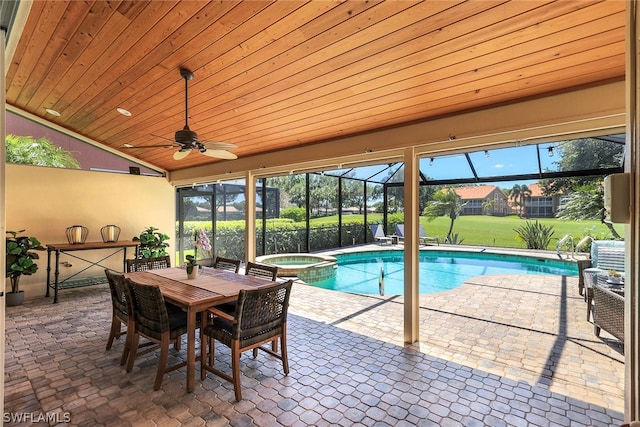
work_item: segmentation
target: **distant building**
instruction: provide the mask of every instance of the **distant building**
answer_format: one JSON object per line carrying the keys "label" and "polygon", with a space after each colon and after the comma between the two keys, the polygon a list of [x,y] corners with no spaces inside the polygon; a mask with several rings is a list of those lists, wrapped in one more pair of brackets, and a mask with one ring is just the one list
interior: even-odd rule
{"label": "distant building", "polygon": [[463,215],[487,215],[504,216],[508,214],[509,210],[509,201],[502,191],[496,186],[488,185],[486,186],[474,186],[453,188],[454,190],[463,203],[466,203],[461,213]]}
{"label": "distant building", "polygon": [[527,185],[531,193],[525,200],[525,213],[527,217],[538,218],[550,218],[555,216],[561,201],[561,195],[547,196],[543,195],[541,186],[538,184]]}

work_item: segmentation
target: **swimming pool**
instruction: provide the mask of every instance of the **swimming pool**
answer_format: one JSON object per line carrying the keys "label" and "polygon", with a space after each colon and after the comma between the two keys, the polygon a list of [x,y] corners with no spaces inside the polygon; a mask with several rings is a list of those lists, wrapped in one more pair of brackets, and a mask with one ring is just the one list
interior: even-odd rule
{"label": "swimming pool", "polygon": [[[490,253],[431,250],[420,252],[420,260],[419,273],[421,294],[450,290],[461,285],[472,277],[491,274],[545,274],[574,276],[578,274],[577,266],[575,262],[550,259]],[[334,254],[338,266],[335,277],[324,281],[312,283],[313,286],[345,292],[368,294],[380,294],[381,271],[384,271],[384,295],[402,295],[404,291],[404,255],[402,251],[368,251],[355,253]]]}

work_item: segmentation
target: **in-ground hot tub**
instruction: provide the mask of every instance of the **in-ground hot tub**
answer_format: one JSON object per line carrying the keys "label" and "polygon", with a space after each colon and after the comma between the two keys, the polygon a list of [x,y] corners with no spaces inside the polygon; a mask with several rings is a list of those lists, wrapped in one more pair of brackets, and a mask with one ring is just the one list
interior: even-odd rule
{"label": "in-ground hot tub", "polygon": [[335,276],[335,271],[337,267],[337,259],[331,256],[300,253],[286,253],[282,254],[265,255],[256,258],[256,261],[266,264],[278,266],[278,275],[284,277],[297,277],[307,283],[313,283],[329,279]]}

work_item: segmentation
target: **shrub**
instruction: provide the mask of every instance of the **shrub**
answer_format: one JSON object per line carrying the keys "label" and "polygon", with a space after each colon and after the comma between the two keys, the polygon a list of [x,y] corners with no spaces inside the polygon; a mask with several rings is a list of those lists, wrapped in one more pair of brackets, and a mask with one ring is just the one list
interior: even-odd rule
{"label": "shrub", "polygon": [[461,245],[464,240],[461,235],[460,235],[457,233],[452,233],[452,235],[448,238],[445,239],[445,242],[450,244],[457,245]]}
{"label": "shrub", "polygon": [[547,249],[548,246],[554,233],[553,226],[547,226],[540,224],[537,220],[534,222],[528,221],[523,225],[513,230],[517,233],[517,238],[518,238],[525,242],[528,249]]}
{"label": "shrub", "polygon": [[306,210],[303,208],[295,207],[291,207],[282,210],[280,216],[283,218],[288,218],[296,222],[303,222],[306,217]]}

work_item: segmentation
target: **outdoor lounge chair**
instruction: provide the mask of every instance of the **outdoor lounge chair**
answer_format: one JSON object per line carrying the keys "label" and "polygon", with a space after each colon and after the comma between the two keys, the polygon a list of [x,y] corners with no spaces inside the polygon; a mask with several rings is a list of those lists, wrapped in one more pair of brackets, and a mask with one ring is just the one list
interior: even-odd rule
{"label": "outdoor lounge chair", "polygon": [[390,244],[393,243],[393,237],[385,235],[383,228],[381,224],[374,224],[370,226],[371,228],[372,234],[374,239],[381,245],[386,243]]}
{"label": "outdoor lounge chair", "polygon": [[[427,236],[423,225],[419,223],[419,232],[418,236],[420,244],[426,244],[434,242],[439,245],[439,237],[431,237]],[[395,229],[396,227],[396,233],[399,240],[404,240],[404,224],[396,224]]]}

